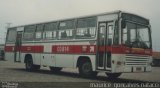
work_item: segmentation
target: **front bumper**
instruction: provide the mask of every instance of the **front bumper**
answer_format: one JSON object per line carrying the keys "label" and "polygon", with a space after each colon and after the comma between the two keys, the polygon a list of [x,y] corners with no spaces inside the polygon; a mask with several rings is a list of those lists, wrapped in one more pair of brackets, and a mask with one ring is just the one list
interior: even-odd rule
{"label": "front bumper", "polygon": [[121,67],[115,68],[114,72],[117,73],[135,73],[140,72],[138,73],[142,72],[140,73],[147,72],[151,72],[152,71],[152,67],[150,66],[125,66]]}

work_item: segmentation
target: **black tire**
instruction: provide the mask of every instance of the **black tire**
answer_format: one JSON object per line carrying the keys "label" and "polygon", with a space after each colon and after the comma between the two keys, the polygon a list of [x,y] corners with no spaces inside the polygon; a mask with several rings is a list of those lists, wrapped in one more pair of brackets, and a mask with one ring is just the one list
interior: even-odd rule
{"label": "black tire", "polygon": [[32,59],[27,59],[25,63],[26,70],[29,71],[33,71],[34,70],[33,61]]}
{"label": "black tire", "polygon": [[25,63],[26,70],[30,72],[37,70],[41,69],[40,68],[40,65],[35,65],[33,64],[33,60],[31,59],[27,59]]}
{"label": "black tire", "polygon": [[122,73],[106,73],[106,75],[107,75],[109,79],[115,79],[119,77]]}
{"label": "black tire", "polygon": [[97,76],[97,72],[94,72],[92,69],[92,67],[91,62],[87,61],[82,63],[81,63],[79,67],[79,74],[83,77],[93,77]]}
{"label": "black tire", "polygon": [[60,67],[50,67],[50,70],[53,72],[59,72],[63,69]]}

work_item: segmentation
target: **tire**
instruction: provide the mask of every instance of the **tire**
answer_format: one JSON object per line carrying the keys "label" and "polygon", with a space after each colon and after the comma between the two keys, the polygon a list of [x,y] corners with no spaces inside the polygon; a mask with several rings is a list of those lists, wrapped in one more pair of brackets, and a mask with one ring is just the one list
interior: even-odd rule
{"label": "tire", "polygon": [[25,63],[26,70],[31,72],[32,71],[34,70],[33,61],[32,59],[27,59]]}
{"label": "tire", "polygon": [[50,70],[53,72],[59,72],[63,69],[60,67],[50,67]]}
{"label": "tire", "polygon": [[87,61],[88,62],[84,62],[80,64],[79,69],[79,74],[83,77],[93,77],[97,76],[97,72],[94,72],[92,69],[92,67],[91,62]]}
{"label": "tire", "polygon": [[115,79],[119,77],[122,73],[106,73],[106,75],[107,75],[109,79]]}
{"label": "tire", "polygon": [[27,59],[25,63],[26,70],[30,72],[35,71],[40,69],[40,65],[35,65],[33,64],[33,60],[31,59]]}

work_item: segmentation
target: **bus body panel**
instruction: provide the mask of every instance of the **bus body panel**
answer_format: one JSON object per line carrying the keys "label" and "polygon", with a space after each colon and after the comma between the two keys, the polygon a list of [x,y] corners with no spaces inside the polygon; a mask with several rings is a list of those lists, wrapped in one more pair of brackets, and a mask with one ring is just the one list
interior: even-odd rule
{"label": "bus body panel", "polygon": [[110,21],[118,19],[118,15],[120,14],[114,13],[116,14],[103,15],[98,16],[97,21],[98,22]]}
{"label": "bus body panel", "polygon": [[[129,72],[137,72],[137,68],[139,70],[140,68],[140,72],[146,72],[151,71],[150,61],[152,57],[150,55],[146,55],[146,56],[142,54],[137,56],[136,54],[132,54],[132,57],[128,56],[130,54],[124,53],[125,49],[123,45],[121,43],[121,36],[122,38],[121,31],[121,22],[122,18],[120,16],[121,12],[117,12],[113,13],[96,15],[96,29],[95,38],[89,39],[78,39],[74,38],[69,40],[70,39],[59,39],[59,35],[56,40],[50,39],[44,39],[44,34],[43,34],[41,39],[39,40],[34,39],[31,41],[24,41],[22,37],[22,43],[20,51],[20,53],[15,56],[15,50],[14,52],[15,44],[15,43],[10,44],[6,42],[5,49],[6,53],[5,54],[6,61],[7,60],[15,61],[15,57],[20,56],[20,60],[23,64],[24,63],[26,55],[31,55],[33,60],[33,64],[38,65],[44,66],[61,67],[77,68],[77,61],[78,61],[80,57],[88,57],[91,62],[93,71],[102,71],[114,73]],[[106,63],[107,57],[104,61],[105,64],[103,69],[98,69],[97,62],[98,64],[98,59],[97,57],[100,50],[98,44],[98,34],[100,29],[99,28],[99,23],[103,23],[107,25],[105,26],[108,27],[108,25],[112,25],[114,31],[115,23],[116,22],[118,22],[118,27],[119,33],[118,37],[119,39],[118,44],[120,44],[116,46],[112,46],[104,45],[102,51],[104,52],[103,50],[107,49],[105,52],[105,58],[108,54],[107,50],[110,50],[111,54],[111,59],[110,64],[111,62],[111,67],[107,67],[107,61]],[[138,58],[144,58],[146,64],[142,65],[137,65],[136,62],[130,62],[133,64],[129,65],[128,64],[127,60],[130,60],[130,58],[134,58],[135,60]],[[23,31],[24,26],[22,26],[23,28],[17,28],[17,31]],[[82,18],[75,18],[76,21]],[[56,21],[59,23],[63,20],[59,20],[61,21]],[[73,30],[78,30],[78,27]],[[59,30],[56,31],[57,35],[59,31]],[[118,47],[115,49],[113,48]],[[37,24],[32,24],[35,25]],[[107,27],[106,30],[108,29]],[[140,63],[142,62],[137,62]],[[107,69],[104,68],[109,68]]]}
{"label": "bus body panel", "polygon": [[[15,55],[14,51],[15,47],[14,48],[15,44],[5,44],[5,56],[6,60],[11,61],[13,61],[14,63],[15,59]],[[6,53],[6,51],[7,51],[7,52]]]}

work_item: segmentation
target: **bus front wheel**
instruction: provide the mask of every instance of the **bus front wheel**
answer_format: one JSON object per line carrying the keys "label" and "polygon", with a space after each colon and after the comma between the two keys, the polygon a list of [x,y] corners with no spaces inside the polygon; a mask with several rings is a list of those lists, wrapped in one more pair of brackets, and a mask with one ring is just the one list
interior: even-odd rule
{"label": "bus front wheel", "polygon": [[97,72],[92,71],[92,67],[91,62],[87,61],[88,62],[84,62],[80,64],[79,68],[79,72],[81,76],[86,77],[95,77],[97,74]]}
{"label": "bus front wheel", "polygon": [[107,78],[113,79],[117,78],[123,73],[107,73],[105,74],[109,77]]}

